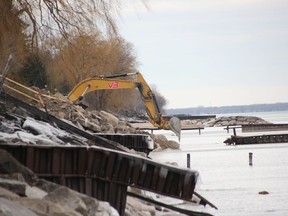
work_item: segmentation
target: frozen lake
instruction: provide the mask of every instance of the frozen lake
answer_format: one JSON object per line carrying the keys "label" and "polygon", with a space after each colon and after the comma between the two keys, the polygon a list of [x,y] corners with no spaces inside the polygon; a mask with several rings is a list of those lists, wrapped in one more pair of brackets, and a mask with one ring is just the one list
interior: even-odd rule
{"label": "frozen lake", "polygon": [[[180,144],[182,150],[172,150],[149,154],[153,159],[160,162],[177,162],[180,167],[187,167],[187,154],[189,153],[191,157],[191,169],[199,171],[200,175],[196,191],[218,207],[218,211],[208,206],[204,207],[200,206],[199,207],[183,206],[183,208],[190,208],[194,210],[206,212],[219,216],[261,216],[265,215],[274,216],[288,216],[288,210],[288,143],[274,144],[263,144],[240,146],[227,146],[222,142],[232,135],[232,131],[228,134],[226,130],[222,127],[215,128],[205,128],[199,136],[198,131],[183,131]],[[288,112],[273,112],[269,113],[236,114],[239,115],[246,115],[257,116],[273,123],[288,123]],[[166,135],[168,139],[178,140],[170,131],[159,131],[156,133],[161,133]],[[253,153],[253,166],[249,166],[249,153]],[[251,133],[241,133],[241,129],[238,129],[237,135],[251,135]],[[266,191],[270,194],[264,195],[258,194],[262,191]],[[259,134],[268,134],[266,131]],[[282,133],[288,133],[288,131],[282,131]]]}

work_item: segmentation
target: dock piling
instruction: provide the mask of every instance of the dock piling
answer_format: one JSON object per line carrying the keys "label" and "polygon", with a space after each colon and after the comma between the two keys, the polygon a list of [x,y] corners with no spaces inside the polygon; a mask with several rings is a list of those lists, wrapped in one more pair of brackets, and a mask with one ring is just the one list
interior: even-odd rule
{"label": "dock piling", "polygon": [[192,167],[190,165],[190,154],[188,152],[187,157],[187,168],[188,168]]}
{"label": "dock piling", "polygon": [[253,164],[253,153],[251,152],[249,152],[249,166],[252,166]]}

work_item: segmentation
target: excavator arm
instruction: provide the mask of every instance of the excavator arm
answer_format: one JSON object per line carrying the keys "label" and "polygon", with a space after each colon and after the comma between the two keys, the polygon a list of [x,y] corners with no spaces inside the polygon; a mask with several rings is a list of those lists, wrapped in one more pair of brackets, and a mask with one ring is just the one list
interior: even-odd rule
{"label": "excavator arm", "polygon": [[[158,105],[154,94],[147,83],[143,77],[141,73],[137,72],[138,73],[133,73],[121,74],[106,76],[102,76],[90,78],[82,81],[74,87],[67,97],[73,102],[80,100],[82,100],[84,95],[90,92],[100,90],[110,90],[129,89],[138,88],[145,106],[147,114],[148,114],[150,123],[154,126],[160,129],[172,130],[177,136],[180,141],[181,129],[181,123],[179,119],[175,117],[173,117],[168,121],[164,119]],[[131,76],[136,74],[136,80],[124,80],[118,78],[123,77]]]}
{"label": "excavator arm", "polygon": [[132,89],[137,87],[137,83],[126,80],[110,79],[95,77],[96,78],[92,78],[86,79],[82,81],[74,87],[68,96],[68,99],[74,102],[78,100],[82,100],[84,95],[93,91],[102,90],[111,90],[128,89]]}

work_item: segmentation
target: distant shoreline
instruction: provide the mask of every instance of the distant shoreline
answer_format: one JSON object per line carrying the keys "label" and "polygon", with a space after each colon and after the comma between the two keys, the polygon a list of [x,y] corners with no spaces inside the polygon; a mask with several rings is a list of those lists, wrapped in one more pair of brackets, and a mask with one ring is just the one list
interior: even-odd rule
{"label": "distant shoreline", "polygon": [[198,115],[222,114],[231,113],[240,113],[265,112],[284,111],[288,111],[288,103],[275,103],[271,104],[259,104],[243,105],[229,106],[209,107],[200,106],[198,107],[185,108],[167,109],[165,110],[165,114],[168,115],[177,115],[181,114]]}

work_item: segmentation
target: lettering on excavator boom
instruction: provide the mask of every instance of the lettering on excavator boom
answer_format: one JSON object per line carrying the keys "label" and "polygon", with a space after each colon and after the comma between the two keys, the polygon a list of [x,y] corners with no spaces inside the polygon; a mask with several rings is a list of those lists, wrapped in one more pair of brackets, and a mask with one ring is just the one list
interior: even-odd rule
{"label": "lettering on excavator boom", "polygon": [[119,88],[119,83],[120,82],[114,81],[110,83],[108,83],[109,88],[114,89],[115,88]]}

